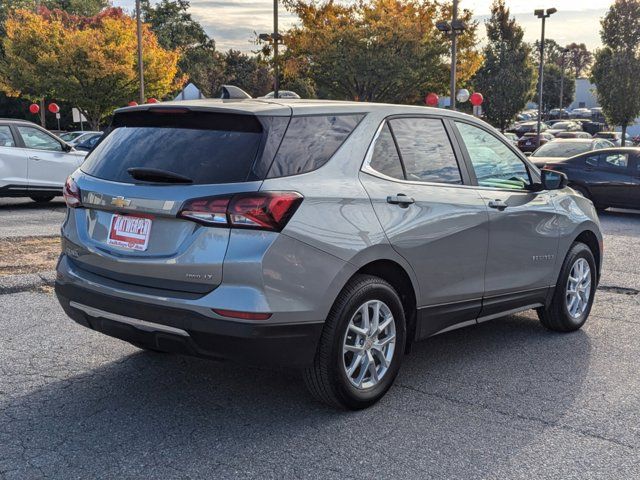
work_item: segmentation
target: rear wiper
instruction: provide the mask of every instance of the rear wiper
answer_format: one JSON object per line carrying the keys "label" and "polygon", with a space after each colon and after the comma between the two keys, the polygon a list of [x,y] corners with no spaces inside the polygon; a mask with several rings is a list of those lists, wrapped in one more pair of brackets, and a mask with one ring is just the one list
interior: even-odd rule
{"label": "rear wiper", "polygon": [[136,180],[161,183],[193,183],[192,179],[182,175],[169,171],[159,169],[140,167],[127,168],[127,172]]}

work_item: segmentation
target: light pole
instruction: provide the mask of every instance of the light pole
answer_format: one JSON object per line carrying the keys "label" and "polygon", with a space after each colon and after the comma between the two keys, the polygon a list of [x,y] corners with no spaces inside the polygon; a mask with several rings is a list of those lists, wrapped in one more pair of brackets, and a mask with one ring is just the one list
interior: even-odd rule
{"label": "light pole", "polygon": [[145,97],[144,74],[144,70],[142,50],[142,28],[141,11],[140,0],[136,0],[136,12],[137,34],[137,52],[139,75],[139,88],[140,104],[144,104],[146,101]]}
{"label": "light pole", "polygon": [[463,33],[466,27],[464,23],[458,19],[458,0],[453,0],[452,11],[452,19],[451,23],[445,22],[437,22],[435,27],[446,35],[450,35],[452,44],[451,49],[450,92],[450,108],[455,111],[456,107],[456,78],[457,56],[457,36],[462,33]]}
{"label": "light pole", "polygon": [[536,143],[538,148],[540,145],[540,141],[543,101],[543,84],[544,52],[545,28],[545,20],[553,14],[557,12],[557,8],[550,8],[545,10],[541,9],[534,10],[534,15],[542,20],[541,40],[540,47],[539,78],[539,99],[538,106],[537,129],[537,136]]}
{"label": "light pole", "polygon": [[565,48],[561,50],[561,74],[560,85],[560,89],[559,110],[560,118],[562,118],[563,104],[564,83],[565,61],[565,56],[569,51],[569,49]]}
{"label": "light pole", "polygon": [[274,0],[273,18],[274,30],[273,34],[259,34],[258,38],[260,41],[264,41],[273,44],[274,79],[274,98],[279,98],[279,76],[278,53],[278,45],[283,43],[282,38],[278,31],[278,0]]}

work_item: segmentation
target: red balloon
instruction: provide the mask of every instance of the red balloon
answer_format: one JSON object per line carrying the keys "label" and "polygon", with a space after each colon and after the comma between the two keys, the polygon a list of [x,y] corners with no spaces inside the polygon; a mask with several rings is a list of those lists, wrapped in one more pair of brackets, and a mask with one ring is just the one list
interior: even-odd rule
{"label": "red balloon", "polygon": [[159,103],[159,102],[156,98],[152,97],[148,99],[147,98],[147,103]]}
{"label": "red balloon", "polygon": [[30,113],[35,114],[37,114],[40,110],[40,108],[38,104],[33,103],[33,104],[30,105],[29,108]]}
{"label": "red balloon", "polygon": [[439,98],[438,95],[432,92],[432,93],[427,94],[425,98],[425,102],[428,106],[432,106],[433,107],[437,106],[439,102]]}
{"label": "red balloon", "polygon": [[58,105],[55,103],[50,103],[48,106],[48,110],[52,113],[57,114],[55,113],[59,113],[60,109]]}
{"label": "red balloon", "polygon": [[474,92],[470,97],[470,101],[473,106],[480,106],[483,102],[484,99],[482,94],[477,92]]}
{"label": "red balloon", "polygon": [[138,106],[138,103],[135,101],[130,101],[128,104],[128,106],[134,107],[132,106]]}

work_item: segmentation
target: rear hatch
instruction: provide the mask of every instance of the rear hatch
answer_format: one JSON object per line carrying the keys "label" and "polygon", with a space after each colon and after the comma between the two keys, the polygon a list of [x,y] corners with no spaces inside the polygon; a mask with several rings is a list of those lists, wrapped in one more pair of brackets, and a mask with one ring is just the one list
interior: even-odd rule
{"label": "rear hatch", "polygon": [[[219,111],[199,111],[181,107],[162,107],[143,110],[126,110],[115,115],[111,131],[91,153],[75,177],[75,185],[66,188],[79,189],[80,208],[71,209],[64,236],[70,242],[71,260],[77,267],[113,281],[145,287],[200,294],[213,290],[222,281],[222,266],[230,235],[224,209],[235,194],[257,192],[270,165],[289,121],[289,115],[281,111],[271,116]],[[222,204],[223,210],[218,217],[215,209]]]}

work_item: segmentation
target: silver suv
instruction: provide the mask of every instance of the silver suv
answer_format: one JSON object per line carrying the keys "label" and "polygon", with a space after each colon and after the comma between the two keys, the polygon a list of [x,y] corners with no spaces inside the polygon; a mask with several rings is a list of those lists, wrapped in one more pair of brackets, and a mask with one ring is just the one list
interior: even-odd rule
{"label": "silver suv", "polygon": [[370,406],[388,391],[412,342],[440,333],[534,308],[545,328],[565,332],[581,328],[589,314],[600,273],[603,246],[598,219],[590,201],[570,190],[562,173],[538,170],[492,127],[472,117],[449,111],[412,106],[297,100],[201,100],[127,108],[116,111],[111,130],[67,181],[64,193],[68,207],[55,292],[68,315],[80,324],[146,349],[300,368],[313,395],[336,407],[355,409]]}

